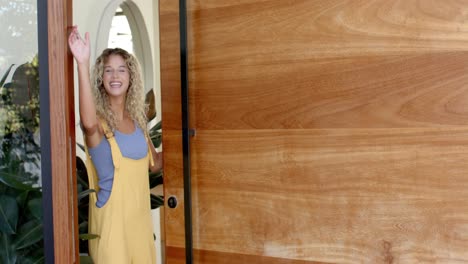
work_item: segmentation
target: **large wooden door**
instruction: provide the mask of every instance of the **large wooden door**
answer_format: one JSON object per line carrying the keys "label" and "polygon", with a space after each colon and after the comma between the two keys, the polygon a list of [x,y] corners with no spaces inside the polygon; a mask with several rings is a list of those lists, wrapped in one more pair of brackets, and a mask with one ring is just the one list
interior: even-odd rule
{"label": "large wooden door", "polygon": [[[410,0],[188,0],[188,28],[190,124],[197,134],[191,138],[192,207],[194,263],[468,263],[468,1]],[[184,263],[184,221],[179,46],[178,0],[160,0],[162,101],[165,190],[166,197],[177,196],[179,207],[165,210],[166,252],[167,263]]]}

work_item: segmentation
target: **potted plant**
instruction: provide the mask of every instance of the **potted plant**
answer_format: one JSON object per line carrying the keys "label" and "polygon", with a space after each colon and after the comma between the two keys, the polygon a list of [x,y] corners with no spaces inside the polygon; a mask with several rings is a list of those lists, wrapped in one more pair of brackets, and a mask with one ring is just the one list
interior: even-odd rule
{"label": "potted plant", "polygon": [[[23,64],[14,69],[14,65],[11,65],[0,81],[0,225],[0,263],[44,263],[44,256],[42,198],[42,193],[40,183],[40,149],[38,140],[39,128],[38,66],[37,55],[31,62]],[[6,79],[12,74],[11,80]]]}

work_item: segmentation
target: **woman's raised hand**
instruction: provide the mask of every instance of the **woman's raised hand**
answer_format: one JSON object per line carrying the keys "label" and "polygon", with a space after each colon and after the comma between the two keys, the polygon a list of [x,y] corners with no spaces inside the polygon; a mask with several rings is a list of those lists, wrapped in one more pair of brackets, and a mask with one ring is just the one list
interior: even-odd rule
{"label": "woman's raised hand", "polygon": [[72,32],[70,34],[68,39],[68,43],[71,51],[75,59],[79,64],[84,63],[89,63],[90,55],[90,47],[89,34],[87,31],[85,34],[85,39],[81,38],[80,34],[79,34],[77,26],[73,26]]}

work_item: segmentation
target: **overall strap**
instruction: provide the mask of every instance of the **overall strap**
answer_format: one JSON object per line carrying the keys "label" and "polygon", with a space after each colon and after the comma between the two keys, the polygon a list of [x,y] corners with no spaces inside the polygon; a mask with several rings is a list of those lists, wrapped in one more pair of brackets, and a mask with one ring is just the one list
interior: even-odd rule
{"label": "overall strap", "polygon": [[120,162],[122,158],[122,155],[115,139],[113,131],[108,127],[107,123],[103,120],[101,120],[101,124],[103,129],[104,134],[110,145],[112,156],[114,166],[116,169],[120,167]]}
{"label": "overall strap", "polygon": [[149,137],[148,133],[145,133],[146,141],[147,139],[148,148],[148,152],[149,162],[150,166],[154,166],[154,162],[153,158],[152,149],[150,144],[153,144],[150,137]]}

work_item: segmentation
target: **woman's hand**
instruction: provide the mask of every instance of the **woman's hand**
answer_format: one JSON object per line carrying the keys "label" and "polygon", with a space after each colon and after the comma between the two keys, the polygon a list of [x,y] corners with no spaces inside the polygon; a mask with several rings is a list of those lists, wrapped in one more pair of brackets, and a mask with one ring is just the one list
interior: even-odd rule
{"label": "woman's hand", "polygon": [[87,31],[85,34],[85,39],[82,39],[78,31],[78,29],[76,25],[74,25],[72,31],[69,36],[68,41],[69,46],[72,53],[74,57],[78,64],[89,63],[90,55],[90,47],[89,34]]}
{"label": "woman's hand", "polygon": [[149,145],[153,160],[153,164],[152,166],[150,161],[149,166],[149,170],[152,172],[157,172],[162,169],[163,165],[163,157],[162,152],[157,152],[151,140],[148,139],[147,142]]}
{"label": "woman's hand", "polygon": [[163,157],[162,152],[156,152],[156,154],[154,160],[154,168],[153,166],[150,170],[153,172],[157,172],[161,170],[163,166]]}

